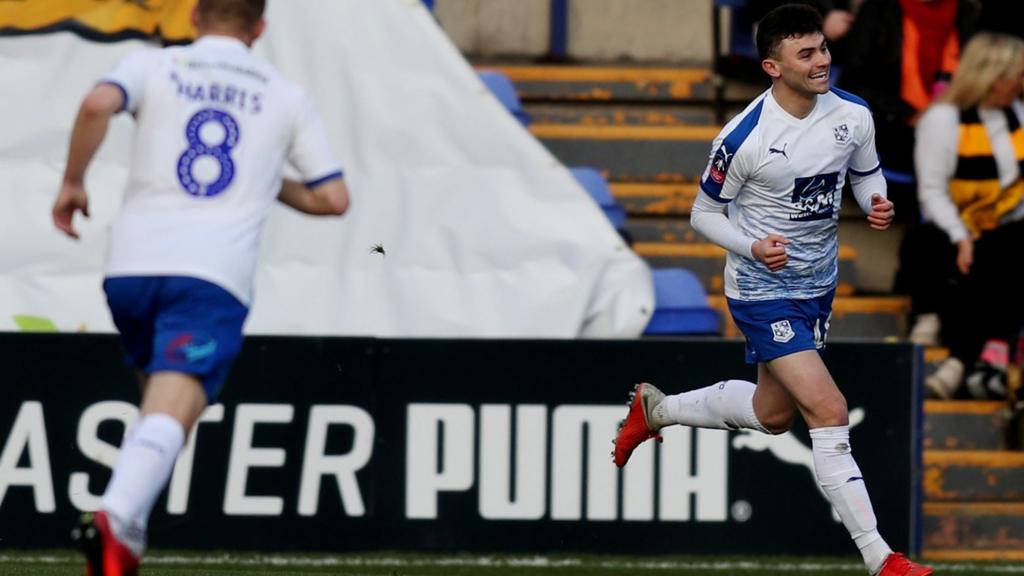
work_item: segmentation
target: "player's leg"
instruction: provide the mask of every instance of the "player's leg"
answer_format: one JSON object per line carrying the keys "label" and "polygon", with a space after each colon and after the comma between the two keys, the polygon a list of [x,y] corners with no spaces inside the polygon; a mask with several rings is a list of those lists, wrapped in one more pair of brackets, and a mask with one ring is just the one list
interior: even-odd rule
{"label": "player's leg", "polygon": [[[209,401],[216,398],[222,386],[231,363],[240,350],[242,339],[241,328],[248,310],[231,295],[212,284],[188,277],[109,279],[105,285],[115,321],[136,365],[143,367],[148,376],[142,380],[144,389],[141,417],[125,436],[102,503],[102,510],[79,531],[86,536],[82,544],[92,564],[111,564],[103,572],[114,574],[132,574],[145,547],[146,524],[154,503],[170,478],[174,464],[187,435]],[[150,338],[143,347],[138,341],[140,336]],[[87,534],[99,535],[90,539]]]}
{"label": "player's leg", "polygon": [[201,415],[206,406],[207,398],[199,378],[191,374],[162,370],[149,375],[139,420],[123,440],[111,479],[103,496],[102,509],[111,517],[110,521],[118,537],[138,557],[145,549],[145,535],[150,513],[157,499],[170,477],[177,457],[185,442],[188,432]]}
{"label": "player's leg", "polygon": [[699,389],[664,397],[650,412],[649,425],[655,429],[674,424],[696,427],[733,430],[746,428],[774,434],[785,432],[791,424],[796,412],[795,405],[787,392],[766,369],[762,363],[758,365],[758,384],[743,380],[725,380]]}
{"label": "player's leg", "polygon": [[752,429],[767,433],[782,433],[788,429],[796,413],[796,407],[788,392],[765,367],[763,360],[781,355],[793,350],[815,346],[813,338],[795,338],[792,330],[780,337],[773,328],[779,319],[798,315],[800,311],[790,300],[777,300],[758,302],[747,302],[728,299],[729,308],[734,320],[746,337],[746,361],[758,365],[758,384],[742,380],[725,380],[703,388],[659,399],[652,397],[646,399],[653,407],[649,423],[654,430],[672,424],[721,429]]}
{"label": "player's leg", "polygon": [[848,412],[845,398],[832,378],[818,352],[814,349],[798,351],[766,362],[766,371],[788,392],[810,429],[831,426],[843,426],[848,424]]}
{"label": "player's leg", "polygon": [[[777,342],[772,344],[772,331],[759,329],[768,327],[771,319],[792,307],[789,301],[754,302],[748,303],[729,300],[729,307],[734,319],[747,338],[746,361],[758,365],[758,384],[743,380],[726,380],[694,390],[667,397],[653,385],[646,383],[636,385],[629,402],[630,408],[626,418],[620,422],[612,455],[617,466],[623,467],[637,446],[651,437],[660,439],[658,432],[662,427],[675,424],[697,427],[732,430],[745,428],[772,434],[786,432],[795,416],[796,408],[788,393],[764,367],[760,359],[786,352]],[[813,340],[809,339],[803,345],[813,347]]]}
{"label": "player's leg", "polygon": [[[768,364],[768,369],[791,395],[808,425],[817,479],[861,553],[870,574],[878,574],[891,555],[890,569],[894,570],[898,563],[908,570],[928,570],[896,556],[878,532],[877,522],[863,476],[852,454],[846,402],[818,353],[810,349],[772,360]],[[927,574],[931,572],[896,571],[883,574]]]}
{"label": "player's leg", "polygon": [[153,372],[149,377],[141,408],[142,417],[159,413],[168,415],[180,423],[186,431],[190,430],[207,406],[207,396],[200,378],[195,375],[170,371]]}
{"label": "player's leg", "polygon": [[755,415],[758,421],[772,434],[781,434],[789,430],[798,412],[796,404],[792,397],[782,384],[770,372],[765,363],[758,363],[758,382],[752,400]]}
{"label": "player's leg", "polygon": [[[668,396],[649,383],[637,384],[631,394],[627,417],[619,423],[612,457],[617,466],[623,467],[637,446],[651,438],[662,439],[658,431],[666,426],[677,424],[694,427],[733,430],[748,428],[771,434],[784,432],[792,421],[796,409],[785,391],[767,376],[764,392],[760,391],[761,385],[741,380],[725,380],[696,390]],[[758,414],[767,414],[771,419],[765,424],[759,420]],[[755,398],[759,407],[755,407]]]}

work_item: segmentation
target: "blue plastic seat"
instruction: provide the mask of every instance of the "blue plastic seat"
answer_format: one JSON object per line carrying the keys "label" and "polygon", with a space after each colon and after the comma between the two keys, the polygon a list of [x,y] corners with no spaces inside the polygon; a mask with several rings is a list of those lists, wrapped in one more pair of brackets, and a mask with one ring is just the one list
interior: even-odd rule
{"label": "blue plastic seat", "polygon": [[601,208],[616,230],[623,230],[626,219],[625,210],[619,205],[612,195],[607,181],[599,171],[590,167],[571,167],[570,171],[576,179]]}
{"label": "blue plastic seat", "polygon": [[514,117],[524,126],[529,126],[531,120],[529,116],[523,108],[512,82],[504,73],[494,70],[484,70],[479,72],[479,76],[488,88]]}
{"label": "blue plastic seat", "polygon": [[649,323],[645,330],[644,335],[719,335],[721,323],[719,313],[708,305],[706,293],[699,279],[689,270],[674,268],[672,269],[656,269],[652,271],[655,289],[655,310]]}
{"label": "blue plastic seat", "polygon": [[[759,60],[754,33],[754,24],[750,19],[747,12],[747,0],[714,0],[714,7],[716,11],[721,8],[730,10],[730,24],[728,53],[737,56]],[[716,40],[714,45],[717,50],[720,45],[717,40],[718,31],[716,27]]]}

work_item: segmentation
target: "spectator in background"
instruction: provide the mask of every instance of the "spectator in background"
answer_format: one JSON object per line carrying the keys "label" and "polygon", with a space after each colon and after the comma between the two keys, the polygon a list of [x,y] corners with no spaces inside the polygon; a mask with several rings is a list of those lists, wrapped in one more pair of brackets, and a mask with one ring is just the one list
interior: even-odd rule
{"label": "spectator in background", "polygon": [[[901,219],[909,225],[899,252],[899,269],[895,278],[894,292],[912,294],[912,317],[917,320],[910,334],[911,341],[923,345],[938,345],[939,325],[936,302],[917,290],[931,271],[919,265],[928,257],[927,252],[935,241],[933,231],[919,229],[920,211],[918,206],[913,161],[914,127],[919,117],[946,85],[959,60],[960,48],[974,31],[981,10],[977,0],[864,0],[849,38],[847,66],[840,85],[863,97],[870,105],[875,119],[879,155],[889,183],[889,194],[901,207]],[[934,279],[923,285],[927,292]]]}
{"label": "spectator in background", "polygon": [[[913,159],[914,125],[919,117],[945,85],[956,68],[961,46],[974,31],[980,8],[976,0],[864,0],[848,38],[847,65],[841,83],[842,87],[863,97],[871,107],[875,121],[879,154],[884,168],[888,171],[912,175],[914,170]],[[890,180],[889,194],[901,205],[901,215],[914,222],[919,215],[913,184],[908,183],[902,187]]]}
{"label": "spectator in background", "polygon": [[974,372],[966,379],[970,397],[1006,397],[1006,371],[1011,343],[1015,343],[1024,317],[1024,304],[1019,287],[1007,276],[1007,266],[1018,262],[1024,239],[1024,180],[1024,109],[1019,99],[1024,79],[1024,40],[1001,33],[981,32],[966,46],[960,67],[945,94],[923,116],[917,126],[917,142],[914,153],[922,211],[931,224],[921,228],[939,239],[922,252],[922,270],[948,271],[955,282],[934,278],[932,286],[920,286],[919,294],[931,293],[943,306],[941,317],[942,341],[951,348],[951,356],[925,383],[935,397],[950,398],[957,392],[965,366],[974,366]]}

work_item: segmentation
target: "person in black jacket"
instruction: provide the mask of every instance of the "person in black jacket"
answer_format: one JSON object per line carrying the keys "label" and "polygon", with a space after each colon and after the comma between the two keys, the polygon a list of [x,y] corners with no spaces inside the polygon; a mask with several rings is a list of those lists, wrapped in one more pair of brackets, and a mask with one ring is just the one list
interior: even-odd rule
{"label": "person in black jacket", "polygon": [[[954,72],[960,49],[976,31],[981,9],[978,0],[865,0],[846,40],[846,66],[839,83],[843,88],[859,95],[868,102],[874,115],[880,159],[890,178],[890,196],[900,200],[902,217],[914,223],[919,217],[913,178],[914,126],[918,117],[928,106]],[[904,31],[909,28],[918,30],[914,38],[905,37]]]}

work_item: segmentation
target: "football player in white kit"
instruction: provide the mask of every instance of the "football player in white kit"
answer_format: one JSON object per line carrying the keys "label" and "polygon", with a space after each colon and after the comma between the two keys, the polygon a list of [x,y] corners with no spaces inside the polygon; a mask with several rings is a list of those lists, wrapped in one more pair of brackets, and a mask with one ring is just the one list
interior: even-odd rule
{"label": "football player in white kit", "polygon": [[747,361],[758,365],[758,383],[730,379],[690,392],[667,396],[648,383],[636,385],[627,417],[620,426],[613,455],[617,466],[624,466],[633,450],[645,440],[658,437],[660,428],[672,424],[732,430],[748,428],[772,435],[786,432],[799,411],[810,430],[816,477],[851,535],[871,575],[896,576],[926,576],[933,571],[893,552],[881,537],[864,480],[852,454],[846,401],[818,353],[825,345],[837,277],[837,230],[842,188],[847,177],[872,229],[887,230],[894,216],[875,148],[872,116],[864,100],[829,86],[830,56],[821,28],[821,16],[810,6],[789,4],[770,12],[758,25],[757,43],[764,71],[772,78],[772,86],[725,126],[714,142],[691,217],[693,227],[728,251],[725,290],[731,313],[747,340]]}
{"label": "football player in white kit", "polygon": [[[57,228],[76,239],[74,213],[88,214],[88,200],[83,181],[87,167],[103,139],[113,114],[129,111],[138,123],[123,204],[111,226],[104,286],[112,316],[132,363],[139,369],[143,392],[140,419],[126,434],[99,512],[85,517],[75,533],[87,557],[86,575],[113,576],[136,574],[145,545],[146,524],[154,502],[166,484],[187,435],[207,405],[215,400],[242,343],[242,326],[250,304],[261,226],[275,199],[307,214],[342,215],[349,206],[349,195],[323,125],[306,92],[283,78],[270,64],[252,55],[249,48],[264,29],[264,0],[199,0],[193,15],[199,37],[192,45],[131,53],[84,98],[73,129],[64,181],[51,213]],[[293,166],[305,183],[281,179],[285,161]]]}

